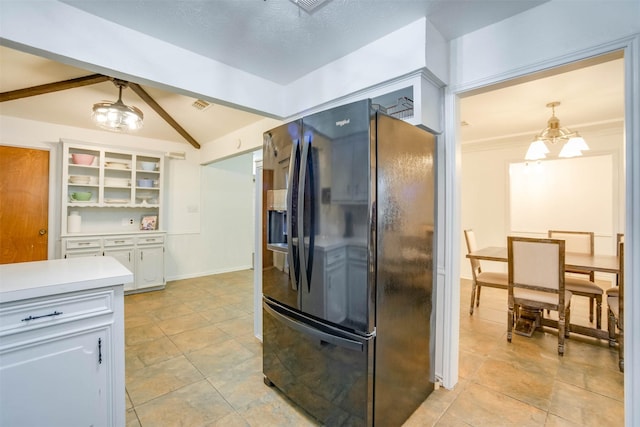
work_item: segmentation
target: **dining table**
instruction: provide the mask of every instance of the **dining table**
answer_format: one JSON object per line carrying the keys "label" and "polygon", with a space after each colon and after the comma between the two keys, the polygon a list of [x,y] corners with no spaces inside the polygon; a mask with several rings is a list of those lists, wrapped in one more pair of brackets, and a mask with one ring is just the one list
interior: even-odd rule
{"label": "dining table", "polygon": [[[579,271],[587,273],[592,272],[598,272],[614,274],[619,274],[619,261],[617,255],[572,253],[574,252],[565,252],[565,270]],[[501,262],[508,262],[508,252],[507,247],[496,247],[495,246],[482,248],[467,254],[466,258],[479,260]],[[608,331],[601,329],[571,323],[569,326],[571,332],[606,340],[608,340]],[[542,318],[541,325],[557,328],[557,321],[552,319]]]}

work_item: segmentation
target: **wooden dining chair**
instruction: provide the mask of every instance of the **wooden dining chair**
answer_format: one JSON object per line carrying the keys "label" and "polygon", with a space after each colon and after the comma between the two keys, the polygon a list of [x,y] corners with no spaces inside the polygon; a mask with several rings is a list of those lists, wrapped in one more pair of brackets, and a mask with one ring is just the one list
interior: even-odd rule
{"label": "wooden dining chair", "polygon": [[[620,243],[624,243],[624,234],[622,233],[617,233],[616,236],[616,254],[619,258],[620,256],[619,250],[620,248]],[[619,275],[617,275],[616,278],[616,286],[619,286]]]}
{"label": "wooden dining chair", "polygon": [[563,356],[565,337],[569,336],[571,292],[565,290],[565,241],[558,239],[545,239],[508,236],[508,320],[507,341],[512,342],[512,335],[517,315],[523,308],[531,310],[552,310],[558,312],[558,353]]}
{"label": "wooden dining chair", "polygon": [[[589,320],[592,324],[594,320],[594,304],[595,308],[596,325],[597,329],[601,329],[602,307],[603,290],[595,282],[594,271],[588,272],[569,269],[565,271],[570,274],[565,276],[565,285],[567,290],[571,291],[572,295],[581,296],[589,298]],[[548,230],[548,238],[560,239],[564,240],[566,252],[578,253],[594,255],[594,232],[570,231]],[[584,278],[577,277],[574,275],[582,275]]]}
{"label": "wooden dining chair", "polygon": [[[479,306],[480,300],[480,295],[482,286],[504,289],[507,289],[508,285],[507,280],[508,278],[506,273],[501,272],[485,271],[482,269],[480,261],[476,259],[470,259],[473,280],[472,287],[469,313],[473,316],[474,308],[474,301],[476,306]],[[467,228],[464,232],[468,254],[477,250],[475,234],[473,230]]]}
{"label": "wooden dining chair", "polygon": [[[618,286],[610,288],[607,292],[608,318],[608,324],[609,344],[612,348],[618,342],[619,364],[619,370],[624,373],[624,241],[618,242],[618,248],[617,252],[619,261]],[[618,331],[616,334],[616,326]]]}

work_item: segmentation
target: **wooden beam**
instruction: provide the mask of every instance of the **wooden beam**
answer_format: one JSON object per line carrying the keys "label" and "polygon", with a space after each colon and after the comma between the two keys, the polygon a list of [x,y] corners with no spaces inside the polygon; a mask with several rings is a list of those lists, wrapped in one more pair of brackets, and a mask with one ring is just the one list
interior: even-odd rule
{"label": "wooden beam", "polygon": [[194,147],[197,149],[201,148],[200,144],[185,130],[139,85],[135,83],[129,83],[129,87],[172,127]]}
{"label": "wooden beam", "polygon": [[93,74],[87,76],[51,83],[5,92],[0,93],[0,102],[2,102],[24,98],[48,93],[75,88],[99,83],[110,80],[110,77],[99,74]]}

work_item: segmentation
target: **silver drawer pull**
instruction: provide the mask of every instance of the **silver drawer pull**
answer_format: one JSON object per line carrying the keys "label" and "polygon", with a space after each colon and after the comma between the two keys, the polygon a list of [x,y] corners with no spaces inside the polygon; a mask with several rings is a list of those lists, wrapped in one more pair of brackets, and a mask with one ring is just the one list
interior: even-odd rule
{"label": "silver drawer pull", "polygon": [[153,238],[152,238],[147,238],[146,241],[149,242],[153,242],[157,240]]}
{"label": "silver drawer pull", "polygon": [[36,316],[30,316],[21,320],[22,321],[28,321],[37,319],[47,317],[57,316],[63,314],[62,312],[58,312],[57,310],[52,313],[44,315]]}
{"label": "silver drawer pull", "polygon": [[119,244],[125,243],[125,240],[118,240],[114,241],[114,243]]}
{"label": "silver drawer pull", "polygon": [[92,244],[94,242],[78,242],[79,247],[80,246],[84,246]]}

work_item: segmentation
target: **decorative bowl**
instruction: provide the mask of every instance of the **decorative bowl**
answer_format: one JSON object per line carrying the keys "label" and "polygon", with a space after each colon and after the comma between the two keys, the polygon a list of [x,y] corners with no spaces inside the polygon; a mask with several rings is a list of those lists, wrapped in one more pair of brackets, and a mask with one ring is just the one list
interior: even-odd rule
{"label": "decorative bowl", "polygon": [[145,179],[138,179],[137,182],[138,187],[152,187],[153,185],[153,180],[144,178]]}
{"label": "decorative bowl", "polygon": [[90,192],[73,192],[69,195],[73,201],[88,201],[91,199],[92,193]]}
{"label": "decorative bowl", "polygon": [[92,165],[93,162],[95,158],[95,156],[93,155],[77,153],[72,153],[72,160],[73,164],[80,165]]}
{"label": "decorative bowl", "polygon": [[155,171],[158,165],[156,162],[153,162],[141,161],[140,164],[141,169],[147,171]]}

